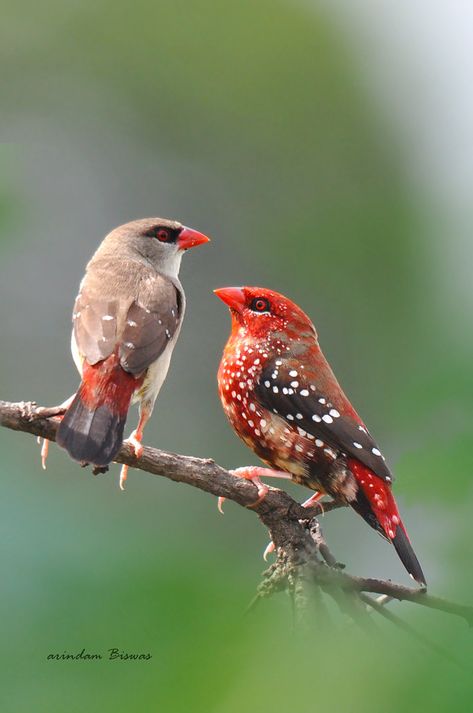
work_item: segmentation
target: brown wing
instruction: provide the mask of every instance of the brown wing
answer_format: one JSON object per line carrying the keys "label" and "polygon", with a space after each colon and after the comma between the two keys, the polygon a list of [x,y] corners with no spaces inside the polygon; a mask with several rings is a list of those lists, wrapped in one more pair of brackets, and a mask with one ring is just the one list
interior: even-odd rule
{"label": "brown wing", "polygon": [[126,289],[118,290],[115,297],[103,298],[104,289],[94,283],[94,279],[86,280],[83,287],[76,300],[73,316],[74,334],[79,352],[90,364],[95,364],[117,351],[123,369],[139,377],[161,354],[178,329],[182,318],[183,304],[178,288],[167,278],[159,274],[146,272],[141,280],[136,281],[132,296],[126,294]]}
{"label": "brown wing", "polygon": [[79,294],[74,305],[73,318],[73,328],[75,340],[81,355],[92,365],[108,357],[114,352],[117,342],[117,320],[120,304],[118,300],[101,300],[85,287]]}
{"label": "brown wing", "polygon": [[174,335],[180,323],[180,315],[178,293],[173,286],[173,291],[163,296],[162,301],[155,307],[146,307],[137,302],[133,302],[128,310],[125,328],[123,332],[119,348],[120,361],[123,368],[134,375],[139,375],[158,358]]}

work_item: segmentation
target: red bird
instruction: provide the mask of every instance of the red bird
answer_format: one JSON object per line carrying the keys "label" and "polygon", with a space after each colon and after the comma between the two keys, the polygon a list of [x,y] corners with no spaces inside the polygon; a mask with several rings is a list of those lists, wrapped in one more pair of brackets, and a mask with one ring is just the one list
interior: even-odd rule
{"label": "red bird", "polygon": [[216,295],[230,307],[232,321],[232,331],[224,351],[218,374],[219,394],[226,414],[237,434],[261,459],[277,471],[260,468],[241,468],[234,472],[256,483],[261,500],[269,489],[259,479],[260,475],[282,477],[288,473],[293,480],[317,492],[306,504],[312,504],[325,494],[352,507],[380,534],[392,543],[409,574],[421,585],[425,586],[425,577],[411,545],[391,491],[392,475],[379,448],[341,388],[319,346],[317,332],[307,315],[293,302],[277,292],[257,287],[230,287],[216,290]]}

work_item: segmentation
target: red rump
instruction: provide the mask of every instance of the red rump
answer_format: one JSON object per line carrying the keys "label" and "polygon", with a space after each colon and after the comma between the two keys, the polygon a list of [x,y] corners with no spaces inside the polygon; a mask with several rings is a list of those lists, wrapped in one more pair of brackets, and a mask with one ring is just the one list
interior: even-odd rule
{"label": "red rump", "polygon": [[79,392],[80,399],[89,410],[93,411],[101,406],[106,406],[112,413],[122,416],[126,416],[134,391],[142,385],[145,376],[136,378],[121,367],[117,353],[96,364],[91,365],[84,361],[81,386]]}
{"label": "red rump", "polygon": [[407,537],[407,533],[401,520],[397,506],[391,491],[390,486],[373,473],[372,471],[355,459],[348,459],[348,467],[355,477],[358,483],[369,503],[371,508],[387,537],[392,540],[396,534],[397,527],[400,526]]}

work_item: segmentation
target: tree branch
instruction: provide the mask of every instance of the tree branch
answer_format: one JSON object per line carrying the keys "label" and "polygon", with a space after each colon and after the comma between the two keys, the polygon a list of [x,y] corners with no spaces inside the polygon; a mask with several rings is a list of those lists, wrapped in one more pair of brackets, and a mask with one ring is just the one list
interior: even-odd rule
{"label": "tree branch", "polygon": [[[292,582],[292,586],[308,571],[314,583],[338,602],[347,594],[350,605],[354,595],[359,603],[359,593],[366,592],[382,594],[394,599],[408,601],[464,618],[473,627],[473,607],[457,604],[428,594],[423,590],[406,587],[387,581],[357,577],[341,572],[322,537],[319,525],[312,519],[321,512],[319,507],[303,508],[285,492],[271,488],[264,500],[252,508],[258,496],[256,487],[249,481],[236,477],[210,459],[203,459],[175,454],[145,446],[141,457],[137,458],[129,445],[124,443],[115,460],[119,463],[198,488],[215,496],[228,498],[245,507],[254,509],[261,521],[269,530],[278,552],[278,561],[267,571],[265,579],[259,588],[256,600],[261,599]],[[15,403],[0,401],[0,426],[27,433],[54,441],[59,421],[55,417],[64,412],[61,407],[41,408],[33,402],[23,402]],[[342,505],[336,503],[323,504],[325,513]]]}

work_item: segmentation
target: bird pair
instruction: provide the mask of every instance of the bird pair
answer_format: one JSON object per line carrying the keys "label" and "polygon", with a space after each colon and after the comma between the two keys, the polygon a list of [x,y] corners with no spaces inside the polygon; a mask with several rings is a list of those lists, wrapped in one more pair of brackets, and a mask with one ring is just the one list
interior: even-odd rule
{"label": "bird pair", "polygon": [[[424,575],[410,543],[391,491],[392,476],[379,449],[338,383],[319,346],[316,330],[306,314],[289,299],[267,288],[221,288],[214,291],[229,307],[232,319],[232,332],[224,351],[218,374],[218,386],[223,408],[236,433],[270,468],[241,468],[232,472],[255,482],[260,500],[269,489],[260,481],[261,476],[287,477],[316,491],[306,504],[312,504],[325,494],[354,508],[375,530],[392,543],[409,574],[424,586]],[[77,392],[69,401],[57,433],[57,442],[77,461],[94,465],[96,471],[105,470],[121,448],[128,410],[133,401],[139,402],[139,421],[129,440],[137,456],[141,455],[143,431],[166,376],[185,313],[185,295],[178,276],[182,255],[188,249],[209,242],[206,236],[175,221],[155,218],[135,221],[119,227],[107,235],[88,264],[73,310],[72,354],[82,380]],[[122,489],[127,476],[127,466],[123,466],[120,481]]]}

